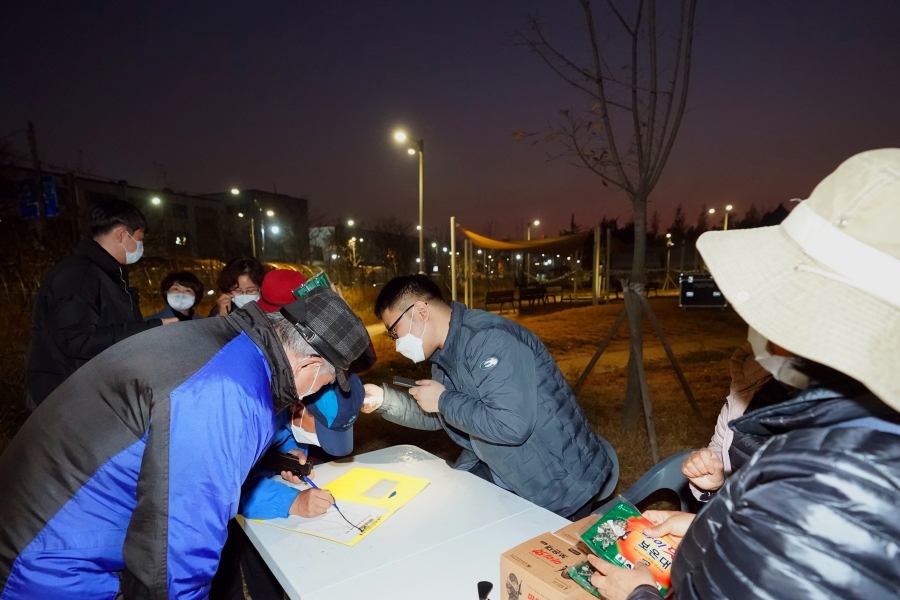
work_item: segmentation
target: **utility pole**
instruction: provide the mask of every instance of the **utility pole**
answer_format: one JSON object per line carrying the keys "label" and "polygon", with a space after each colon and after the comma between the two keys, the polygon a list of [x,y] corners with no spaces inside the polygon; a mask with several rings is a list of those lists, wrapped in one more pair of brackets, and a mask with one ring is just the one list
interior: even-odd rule
{"label": "utility pole", "polygon": [[42,241],[46,238],[47,226],[47,216],[39,155],[37,146],[35,130],[33,122],[29,121],[27,131],[29,145],[33,163],[34,175],[34,190],[35,198],[38,208],[38,218],[36,222],[37,238]]}

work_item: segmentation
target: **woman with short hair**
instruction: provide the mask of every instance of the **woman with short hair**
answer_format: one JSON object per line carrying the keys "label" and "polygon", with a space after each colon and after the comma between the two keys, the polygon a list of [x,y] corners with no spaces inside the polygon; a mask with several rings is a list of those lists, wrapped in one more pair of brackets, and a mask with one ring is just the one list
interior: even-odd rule
{"label": "woman with short hair", "polygon": [[169,273],[160,284],[160,294],[166,302],[166,307],[158,313],[144,318],[145,322],[157,318],[161,319],[174,317],[181,321],[203,318],[194,312],[193,307],[201,300],[204,289],[202,282],[192,273],[187,271]]}

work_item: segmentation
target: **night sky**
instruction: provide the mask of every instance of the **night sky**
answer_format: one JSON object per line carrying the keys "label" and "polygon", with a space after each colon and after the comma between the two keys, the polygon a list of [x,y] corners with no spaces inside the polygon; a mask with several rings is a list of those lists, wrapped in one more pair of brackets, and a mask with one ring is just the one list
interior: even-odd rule
{"label": "night sky", "polygon": [[[199,193],[251,187],[307,196],[314,217],[354,218],[370,225],[385,215],[417,220],[417,161],[391,140],[397,125],[426,140],[426,228],[445,227],[451,213],[468,228],[484,231],[491,220],[495,236],[520,236],[526,222],[540,218],[539,234],[556,235],[574,211],[577,223],[590,226],[606,215],[628,221],[629,207],[623,194],[600,186],[596,176],[545,156],[556,148],[512,139],[514,130],[543,130],[557,122],[559,109],[582,105],[585,101],[550,72],[535,55],[511,42],[530,10],[538,8],[556,36],[578,44],[583,37],[575,1],[327,2],[50,2],[32,0],[3,3],[0,30],[0,138],[35,121],[43,160],[142,185]],[[900,1],[758,1],[700,0],[689,106],[675,149],[651,205],[667,224],[679,202],[693,221],[702,204],[771,207],[795,197],[806,197],[816,183],[854,152],[900,144]],[[25,135],[7,137],[19,154],[27,151]]]}

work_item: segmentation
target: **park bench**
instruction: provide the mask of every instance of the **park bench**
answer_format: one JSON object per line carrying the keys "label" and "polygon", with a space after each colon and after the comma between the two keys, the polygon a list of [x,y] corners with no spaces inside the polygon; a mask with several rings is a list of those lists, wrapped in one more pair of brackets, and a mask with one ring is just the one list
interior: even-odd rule
{"label": "park bench", "polygon": [[500,290],[498,291],[487,291],[484,305],[486,311],[489,304],[500,304],[500,313],[502,314],[504,303],[510,303],[515,311],[515,290]]}
{"label": "park bench", "polygon": [[547,294],[545,289],[542,285],[537,287],[527,288],[520,288],[519,293],[519,300],[520,310],[523,301],[529,301],[529,306],[533,306],[535,302],[540,302],[546,305],[546,300]]}
{"label": "park bench", "polygon": [[[562,297],[563,293],[562,290],[562,286],[548,286],[545,288],[546,292],[546,299],[553,299],[554,303],[558,301],[562,302]],[[557,300],[557,296],[559,296],[559,300]]]}

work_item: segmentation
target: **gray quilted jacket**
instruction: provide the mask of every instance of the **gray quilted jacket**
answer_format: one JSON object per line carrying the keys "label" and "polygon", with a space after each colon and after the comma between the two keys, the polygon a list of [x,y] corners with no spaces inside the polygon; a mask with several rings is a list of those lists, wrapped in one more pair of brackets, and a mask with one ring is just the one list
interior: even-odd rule
{"label": "gray quilted jacket", "polygon": [[510,490],[536,504],[564,516],[569,516],[589,501],[610,476],[611,462],[557,366],[538,337],[527,329],[505,318],[479,310],[468,310],[464,305],[454,302],[448,335],[443,348],[432,354],[432,378],[448,388],[439,399],[439,413],[424,413],[408,394],[385,386],[385,399],[379,411],[387,420],[409,427],[428,430],[444,429],[464,450],[454,467],[469,470],[480,457]]}

